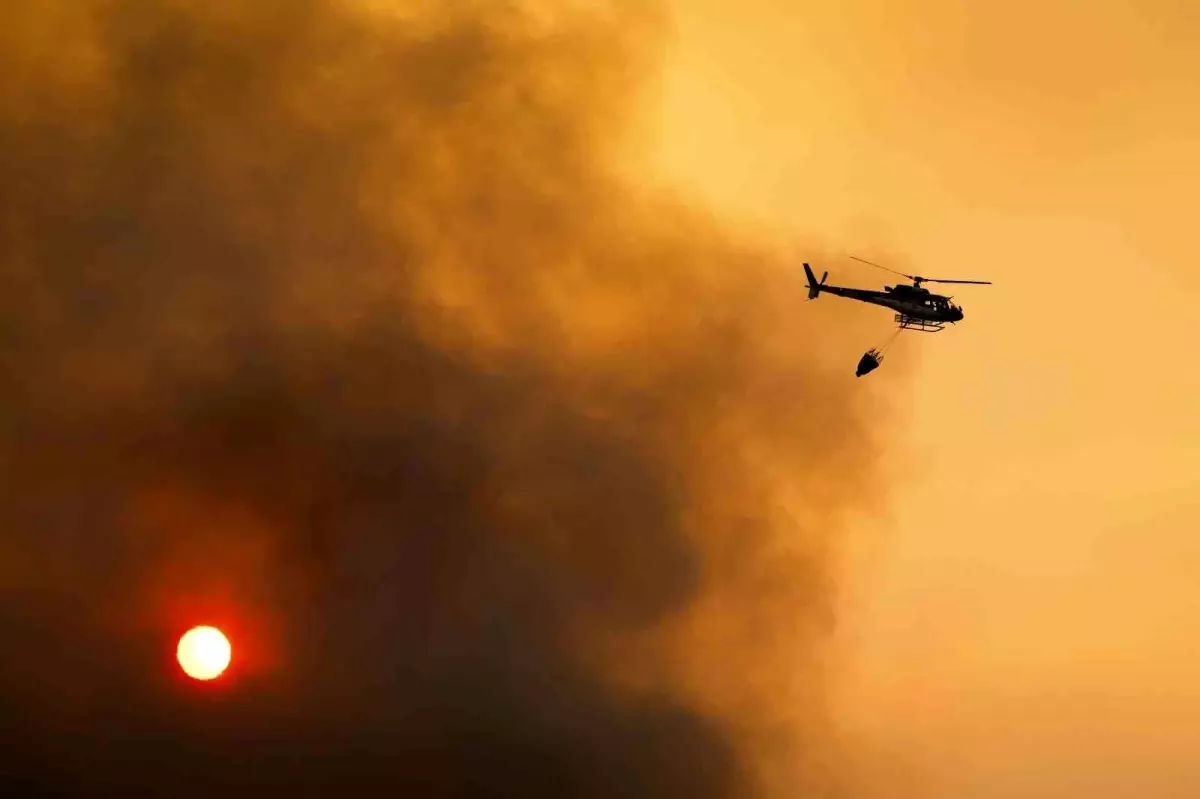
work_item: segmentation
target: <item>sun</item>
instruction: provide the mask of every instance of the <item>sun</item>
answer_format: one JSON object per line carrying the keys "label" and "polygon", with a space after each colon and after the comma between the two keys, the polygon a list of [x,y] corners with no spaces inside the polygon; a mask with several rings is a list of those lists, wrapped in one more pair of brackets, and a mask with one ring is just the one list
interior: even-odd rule
{"label": "sun", "polygon": [[190,677],[199,680],[211,680],[221,675],[229,665],[231,658],[231,647],[229,641],[221,631],[211,626],[200,626],[189,630],[180,638],[177,648],[177,659],[184,672]]}

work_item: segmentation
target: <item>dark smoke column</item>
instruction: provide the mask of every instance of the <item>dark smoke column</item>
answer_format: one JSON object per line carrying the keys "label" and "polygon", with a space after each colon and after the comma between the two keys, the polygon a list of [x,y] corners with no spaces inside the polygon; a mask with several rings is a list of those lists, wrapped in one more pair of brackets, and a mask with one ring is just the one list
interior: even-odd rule
{"label": "dark smoke column", "polygon": [[[0,523],[0,718],[6,720],[2,777],[56,795],[258,796],[294,792],[441,797],[774,797],[825,784],[821,681],[814,648],[828,627],[830,549],[874,472],[863,401],[825,351],[831,335],[797,312],[803,286],[767,254],[738,245],[705,214],[627,187],[617,175],[632,110],[631,81],[654,62],[660,9],[632,2],[593,12],[423,3],[386,12],[330,0],[139,3],[9,1],[0,8]],[[177,681],[168,659],[180,631],[213,622],[237,641],[237,667],[211,692]]]}

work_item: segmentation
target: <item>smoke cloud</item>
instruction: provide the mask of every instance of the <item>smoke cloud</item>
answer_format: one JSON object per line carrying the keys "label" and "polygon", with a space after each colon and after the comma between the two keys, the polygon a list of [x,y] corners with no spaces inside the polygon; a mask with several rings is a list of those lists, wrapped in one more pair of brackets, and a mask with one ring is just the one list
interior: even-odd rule
{"label": "smoke cloud", "polygon": [[[544,8],[497,2],[408,4],[401,10],[326,0],[180,0],[151,4],[9,0],[0,11],[0,632],[0,693],[5,779],[26,792],[185,796],[402,792],[416,796],[776,797],[826,782],[818,643],[828,626],[835,534],[873,481],[879,408],[830,351],[836,329],[808,312],[794,268],[684,203],[640,186],[623,171],[639,88],[652,78],[663,18],[653,3]],[[234,669],[213,684],[188,683],[171,663],[176,636],[198,622],[220,625],[234,642]]]}

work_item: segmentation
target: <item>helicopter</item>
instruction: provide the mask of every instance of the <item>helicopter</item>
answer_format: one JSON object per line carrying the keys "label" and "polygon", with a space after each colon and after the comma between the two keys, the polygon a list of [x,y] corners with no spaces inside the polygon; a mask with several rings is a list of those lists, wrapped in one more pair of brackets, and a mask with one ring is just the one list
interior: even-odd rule
{"label": "helicopter", "polygon": [[907,329],[923,332],[940,332],[947,323],[952,324],[962,320],[964,316],[962,308],[952,303],[950,297],[932,293],[927,289],[921,287],[921,283],[971,284],[990,285],[990,281],[946,279],[935,279],[905,274],[854,256],[849,256],[854,260],[891,272],[913,281],[912,285],[885,286],[883,291],[826,285],[828,270],[818,282],[808,262],[803,264],[808,281],[808,300],[816,299],[823,292],[867,303],[879,305],[896,311],[895,320],[901,330]]}

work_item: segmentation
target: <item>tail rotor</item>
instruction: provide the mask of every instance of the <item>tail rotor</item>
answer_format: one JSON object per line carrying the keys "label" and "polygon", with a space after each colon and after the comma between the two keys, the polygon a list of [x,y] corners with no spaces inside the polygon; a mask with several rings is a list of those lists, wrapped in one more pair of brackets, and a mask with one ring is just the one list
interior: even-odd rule
{"label": "tail rotor", "polygon": [[808,300],[816,299],[819,295],[821,288],[825,283],[828,276],[828,271],[825,271],[820,280],[817,280],[808,263],[804,263],[803,265],[808,281]]}

